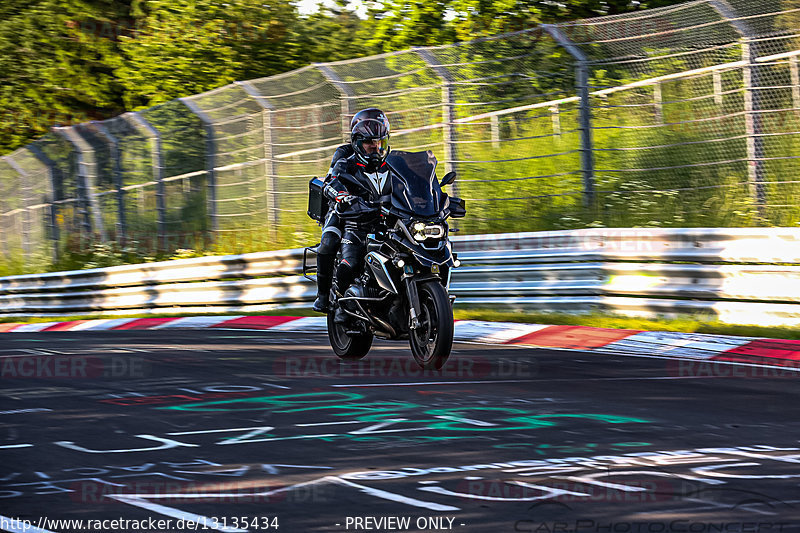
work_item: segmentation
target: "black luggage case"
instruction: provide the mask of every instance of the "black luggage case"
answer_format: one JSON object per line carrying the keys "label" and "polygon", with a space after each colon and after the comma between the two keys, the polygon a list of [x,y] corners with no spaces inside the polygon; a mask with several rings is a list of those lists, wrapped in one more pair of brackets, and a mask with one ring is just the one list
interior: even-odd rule
{"label": "black luggage case", "polygon": [[321,178],[316,177],[309,181],[309,193],[308,216],[320,223],[324,221],[328,210],[328,202],[324,196],[323,192],[324,182]]}

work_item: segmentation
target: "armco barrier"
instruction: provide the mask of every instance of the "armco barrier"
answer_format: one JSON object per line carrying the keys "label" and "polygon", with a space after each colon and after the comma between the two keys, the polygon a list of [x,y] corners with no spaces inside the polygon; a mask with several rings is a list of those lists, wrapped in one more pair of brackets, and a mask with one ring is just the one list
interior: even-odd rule
{"label": "armco barrier", "polygon": [[[567,312],[600,311],[649,316],[689,314],[712,315],[726,322],[772,325],[800,325],[800,229],[787,228],[603,229],[454,237],[454,247],[464,265],[453,273],[451,292],[457,296],[457,304]],[[199,258],[97,269],[0,278],[0,316],[57,316],[91,313],[172,312],[250,312],[277,307],[306,306],[312,301],[316,288],[301,275],[302,249],[273,252]]]}

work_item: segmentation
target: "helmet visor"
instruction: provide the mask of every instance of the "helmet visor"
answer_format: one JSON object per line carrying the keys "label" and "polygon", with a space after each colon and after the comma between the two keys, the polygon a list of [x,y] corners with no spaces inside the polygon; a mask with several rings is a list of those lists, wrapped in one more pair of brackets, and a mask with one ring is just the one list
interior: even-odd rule
{"label": "helmet visor", "polygon": [[378,138],[371,138],[369,137],[356,139],[356,146],[361,154],[367,157],[373,154],[376,154],[383,159],[387,155],[389,148],[389,140],[388,136]]}

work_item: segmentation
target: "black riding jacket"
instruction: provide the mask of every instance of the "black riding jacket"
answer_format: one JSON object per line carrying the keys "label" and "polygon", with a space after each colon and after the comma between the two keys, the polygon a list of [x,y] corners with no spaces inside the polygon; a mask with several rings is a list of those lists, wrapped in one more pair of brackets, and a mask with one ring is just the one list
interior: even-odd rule
{"label": "black riding jacket", "polygon": [[332,175],[335,164],[341,159],[346,159],[354,154],[354,149],[352,144],[348,143],[342,145],[337,148],[332,157],[330,167],[328,173],[328,177]]}
{"label": "black riding jacket", "polygon": [[384,162],[375,172],[368,172],[363,164],[358,162],[354,154],[336,162],[332,170],[330,179],[325,189],[325,193],[328,198],[334,199],[343,193],[360,197],[364,200],[375,202],[383,196],[391,193],[391,170],[388,164]]}

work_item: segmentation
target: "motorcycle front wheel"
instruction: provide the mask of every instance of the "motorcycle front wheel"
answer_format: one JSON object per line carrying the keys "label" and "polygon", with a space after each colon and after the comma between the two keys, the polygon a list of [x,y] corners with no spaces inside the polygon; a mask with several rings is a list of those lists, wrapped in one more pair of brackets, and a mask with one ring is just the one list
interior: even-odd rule
{"label": "motorcycle front wheel", "polygon": [[416,329],[410,331],[409,338],[412,354],[418,365],[424,369],[440,369],[446,362],[451,352],[454,333],[454,323],[452,310],[447,292],[440,282],[430,281],[419,286],[420,314],[419,318],[420,326]]}
{"label": "motorcycle front wheel", "polygon": [[334,320],[335,313],[332,309],[327,315],[327,327],[329,339],[331,346],[338,357],[345,360],[357,360],[363,358],[369,352],[373,339],[372,333],[358,334],[348,334],[346,325],[336,324]]}

